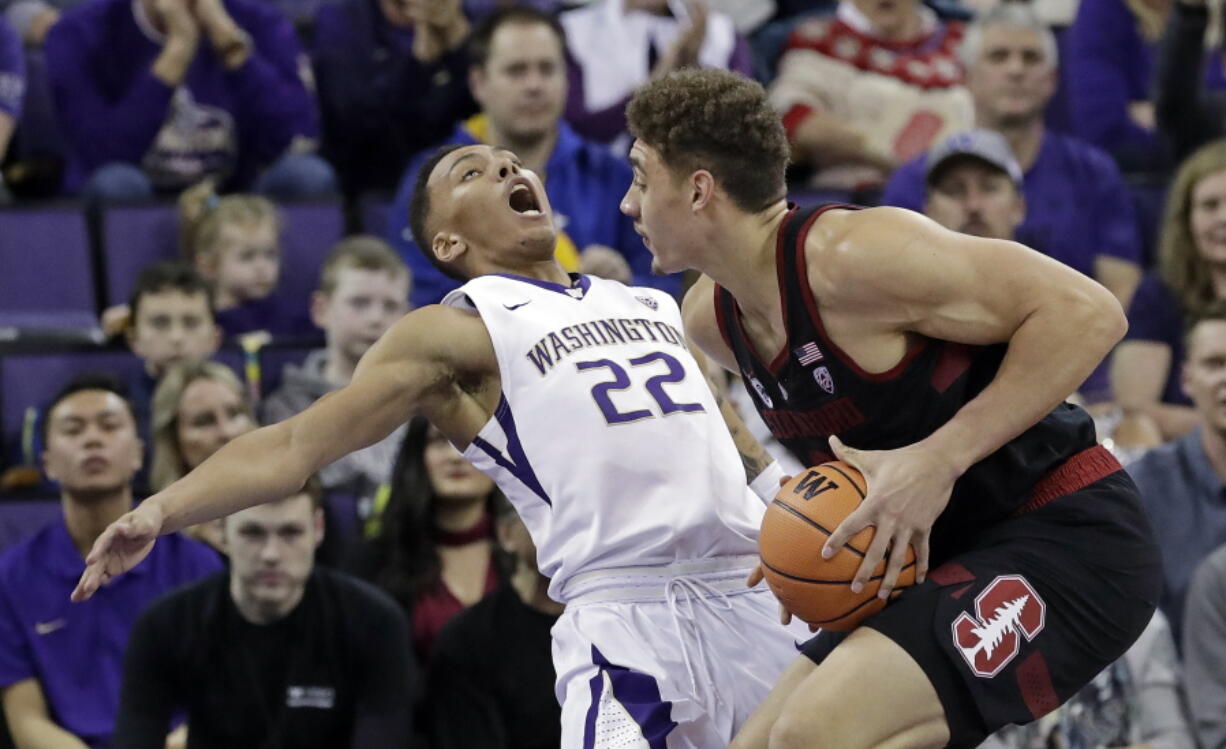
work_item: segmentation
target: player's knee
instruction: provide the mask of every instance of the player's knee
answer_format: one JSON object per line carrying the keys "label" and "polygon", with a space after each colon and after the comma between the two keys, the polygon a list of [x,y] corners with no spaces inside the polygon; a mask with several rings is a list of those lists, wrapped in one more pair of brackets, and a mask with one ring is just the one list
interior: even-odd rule
{"label": "player's knee", "polygon": [[814,747],[841,746],[838,727],[832,723],[838,718],[816,705],[809,705],[807,710],[786,710],[775,722],[770,731],[768,749],[810,749]]}

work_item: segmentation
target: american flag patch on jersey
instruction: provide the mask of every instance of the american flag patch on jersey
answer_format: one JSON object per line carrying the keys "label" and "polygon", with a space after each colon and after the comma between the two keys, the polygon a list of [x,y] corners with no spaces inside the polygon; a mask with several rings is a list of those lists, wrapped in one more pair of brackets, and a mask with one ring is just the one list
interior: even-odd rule
{"label": "american flag patch on jersey", "polygon": [[809,342],[799,347],[795,348],[793,352],[802,366],[807,366],[813,363],[820,361],[824,358],[823,354],[814,342]]}

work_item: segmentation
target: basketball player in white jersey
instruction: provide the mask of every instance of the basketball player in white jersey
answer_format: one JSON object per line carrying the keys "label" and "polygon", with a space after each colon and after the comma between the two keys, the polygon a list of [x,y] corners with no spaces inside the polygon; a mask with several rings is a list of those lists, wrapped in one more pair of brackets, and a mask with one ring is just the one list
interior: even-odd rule
{"label": "basketball player in white jersey", "polygon": [[[438,304],[403,317],[363,358],[350,385],[324,397],[300,415],[236,439],[187,476],[146,501],[105,530],[90,554],[74,600],[80,600],[145,557],[157,536],[294,493],[313,472],[354,450],[378,441],[413,415],[426,416],[473,463],[493,477],[520,513],[536,544],[542,572],[551,577],[550,595],[568,607],[553,632],[565,747],[707,748],[726,746],[795,655],[793,634],[778,624],[775,601],[766,589],[748,590],[742,582],[756,562],[756,534],[765,505],[746,485],[746,470],[700,369],[685,345],[679,308],[665,293],[564,272],[553,256],[556,231],[542,183],[509,151],[478,145],[445,149],[423,167],[409,219],[421,247],[446,272],[471,280]],[[763,471],[761,495],[772,496],[778,477]]]}

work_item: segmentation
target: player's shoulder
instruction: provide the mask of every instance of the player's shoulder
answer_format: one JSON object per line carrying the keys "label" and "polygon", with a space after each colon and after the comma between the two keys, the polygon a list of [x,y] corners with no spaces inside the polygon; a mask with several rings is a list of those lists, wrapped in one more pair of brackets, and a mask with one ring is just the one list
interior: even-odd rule
{"label": "player's shoulder", "polygon": [[467,309],[458,306],[438,304],[425,306],[412,311],[397,321],[371,349],[362,362],[369,365],[415,363],[431,363],[464,370],[495,367],[492,340],[487,326],[475,309]]}
{"label": "player's shoulder", "polygon": [[716,284],[711,278],[702,274],[690,287],[685,294],[680,307],[683,320],[688,328],[692,326],[707,328],[713,326],[718,322],[715,307]]}
{"label": "player's shoulder", "polygon": [[928,219],[910,210],[889,206],[880,206],[859,209],[833,208],[824,211],[814,220],[804,237],[804,251],[811,278],[816,274],[836,277],[842,272],[854,271],[864,266],[872,266],[878,262],[877,252],[885,248],[894,248],[924,228]]}

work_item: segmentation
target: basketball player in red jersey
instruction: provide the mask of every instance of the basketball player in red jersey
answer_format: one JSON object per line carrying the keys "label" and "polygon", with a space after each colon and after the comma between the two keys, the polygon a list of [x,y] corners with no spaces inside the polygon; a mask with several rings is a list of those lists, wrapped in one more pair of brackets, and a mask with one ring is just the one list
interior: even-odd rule
{"label": "basketball player in red jersey", "polygon": [[877,529],[852,586],[861,587],[884,558],[888,560],[880,595],[891,594],[910,543],[917,553],[920,581],[846,637],[824,631],[811,641],[731,745],[736,749],[972,746],[1006,723],[1026,723],[1054,709],[1127,649],[1149,621],[1159,594],[1159,555],[1132,482],[1109,453],[1096,445],[1093,422],[1083,411],[1064,402],[1122,336],[1126,319],[1112,294],[1092,280],[1017,243],[956,234],[915,213],[895,208],[790,207],[785,200],[786,137],[760,85],[720,71],[686,71],[657,80],[638,92],[628,109],[635,177],[622,203],[664,273],[693,268],[706,274],[688,293],[683,308],[689,335],[716,361],[745,377],[756,406],[773,433],[806,465],[840,457],[864,472],[869,490],[861,506],[832,533],[823,551],[828,557],[865,526]]}

